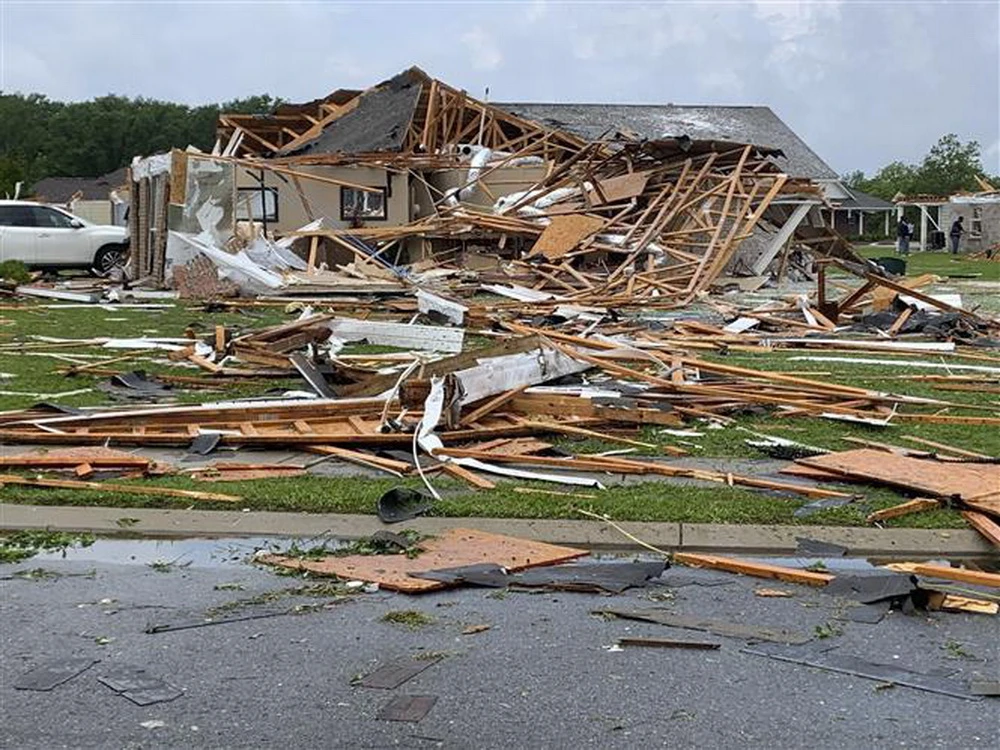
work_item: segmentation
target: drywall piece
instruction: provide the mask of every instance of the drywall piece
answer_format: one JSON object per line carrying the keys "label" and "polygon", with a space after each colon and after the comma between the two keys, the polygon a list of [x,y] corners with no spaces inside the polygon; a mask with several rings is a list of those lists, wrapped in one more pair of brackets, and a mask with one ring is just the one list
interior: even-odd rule
{"label": "drywall piece", "polygon": [[723,327],[723,330],[728,333],[736,334],[741,333],[758,325],[761,321],[757,318],[742,316]]}
{"label": "drywall piece", "polygon": [[465,316],[469,308],[464,305],[423,290],[418,290],[416,294],[419,312],[426,314],[437,313],[453,324],[460,326],[464,324]]}
{"label": "drywall piece", "polygon": [[541,348],[533,351],[480,360],[478,366],[456,372],[455,377],[460,387],[459,404],[466,405],[526,385],[535,385],[590,369],[591,365],[568,356],[555,349]]}
{"label": "drywall piece", "polygon": [[80,303],[96,303],[100,301],[100,293],[95,293],[91,294],[66,291],[41,287],[27,286],[19,286],[15,288],[15,294],[34,297],[54,299]]}
{"label": "drywall piece", "polygon": [[451,529],[437,536],[417,543],[422,552],[415,559],[404,555],[374,555],[330,556],[318,559],[305,559],[275,555],[265,555],[257,558],[258,562],[325,575],[333,575],[348,580],[360,580],[377,583],[383,588],[410,593],[419,593],[445,588],[445,583],[412,578],[409,573],[436,569],[451,568],[491,562],[513,571],[562,562],[586,555],[587,551],[498,535],[467,529]]}
{"label": "drywall piece", "polygon": [[374,345],[392,346],[407,349],[453,353],[462,352],[465,330],[442,327],[415,325],[376,321],[365,321],[346,318],[337,318],[327,324],[335,338],[345,341],[360,341],[365,340]]}
{"label": "drywall piece", "polygon": [[516,285],[483,284],[479,287],[484,290],[522,302],[540,302],[552,300],[563,300],[564,298],[558,296],[547,292],[543,292]]}

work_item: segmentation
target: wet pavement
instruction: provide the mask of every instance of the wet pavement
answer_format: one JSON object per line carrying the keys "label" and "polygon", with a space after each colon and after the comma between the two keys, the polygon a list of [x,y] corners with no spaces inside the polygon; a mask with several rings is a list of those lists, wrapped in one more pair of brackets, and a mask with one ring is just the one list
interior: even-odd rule
{"label": "wet pavement", "polygon": [[[746,639],[593,615],[598,608],[661,608],[672,615],[793,631],[811,639],[806,648],[904,668],[963,686],[976,679],[997,679],[1000,654],[997,617],[937,612],[890,613],[878,625],[844,621],[845,602],[809,587],[684,568],[671,568],[657,584],[616,595],[459,589],[413,596],[323,584],[321,579],[282,576],[246,562],[253,551],[271,543],[257,538],[208,540],[102,540],[91,547],[0,566],[2,672],[0,703],[3,745],[14,748],[303,747],[594,747],[678,746],[774,748],[901,747],[994,748],[1000,714],[998,698],[962,699],[745,653]],[[183,692],[178,698],[142,707],[98,680],[130,666]],[[47,659],[101,660],[48,692],[14,689],[15,680]],[[414,659],[438,660],[396,689],[372,689],[351,683],[382,665]],[[387,703],[403,695],[436,697],[427,715],[416,724],[377,718]],[[669,638],[716,642],[718,651],[615,646],[621,637]],[[145,632],[157,624],[203,622],[207,614],[236,620],[165,632]],[[824,558],[828,570],[863,571],[870,563],[854,558]],[[387,612],[421,612],[413,627],[383,621]],[[758,596],[759,588],[791,593],[782,599]],[[787,564],[814,562],[816,557],[795,558]]]}

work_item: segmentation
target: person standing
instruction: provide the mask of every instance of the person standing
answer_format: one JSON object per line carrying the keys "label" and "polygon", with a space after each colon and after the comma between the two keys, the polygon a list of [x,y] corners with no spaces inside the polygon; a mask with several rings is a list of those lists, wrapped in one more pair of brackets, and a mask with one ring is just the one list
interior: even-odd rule
{"label": "person standing", "polygon": [[913,232],[913,227],[907,222],[905,218],[901,217],[898,223],[897,228],[898,250],[901,255],[909,255],[909,245]]}
{"label": "person standing", "polygon": [[950,229],[951,250],[952,254],[957,254],[960,243],[961,235],[965,233],[963,223],[964,217],[959,216],[953,223]]}

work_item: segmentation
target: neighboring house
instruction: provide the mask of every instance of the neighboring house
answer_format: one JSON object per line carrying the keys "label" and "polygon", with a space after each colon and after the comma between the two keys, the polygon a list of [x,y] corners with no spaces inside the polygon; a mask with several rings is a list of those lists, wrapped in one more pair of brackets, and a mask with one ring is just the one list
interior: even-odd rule
{"label": "neighboring house", "polygon": [[827,199],[831,205],[829,222],[838,232],[847,237],[859,237],[868,233],[879,232],[886,237],[894,236],[896,206],[891,202],[850,187],[841,183],[828,186]]}
{"label": "neighboring house", "polygon": [[104,225],[124,225],[123,210],[115,208],[128,202],[122,191],[128,180],[126,167],[95,178],[75,177],[51,177],[42,179],[35,184],[33,191],[33,198],[38,201],[59,206],[92,223]]}
{"label": "neighboring house", "polygon": [[959,194],[950,196],[949,201],[940,208],[940,224],[944,233],[948,235],[952,223],[960,217],[964,217],[963,224],[966,231],[962,238],[960,249],[964,251],[976,252],[1000,245],[1000,190],[999,192],[972,194]]}

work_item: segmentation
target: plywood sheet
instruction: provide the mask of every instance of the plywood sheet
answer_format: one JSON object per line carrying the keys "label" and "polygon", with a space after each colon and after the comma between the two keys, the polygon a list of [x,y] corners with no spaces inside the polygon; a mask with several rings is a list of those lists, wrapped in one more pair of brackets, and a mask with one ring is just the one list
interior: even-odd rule
{"label": "plywood sheet", "polygon": [[409,573],[467,566],[484,563],[493,563],[513,571],[568,561],[589,554],[585,550],[553,545],[467,529],[451,529],[420,543],[421,553],[413,558],[402,555],[356,555],[339,557],[333,556],[315,560],[306,560],[278,555],[268,555],[257,559],[265,563],[353,580],[359,580],[377,583],[383,588],[410,593],[418,593],[445,588],[445,583],[409,577]]}
{"label": "plywood sheet", "polygon": [[870,449],[860,449],[801,459],[797,463],[811,467],[834,472],[842,475],[916,491],[921,494],[943,497],[959,496],[966,500],[996,492],[1000,485],[1000,464],[982,464],[946,462],[908,457]]}
{"label": "plywood sheet", "polygon": [[600,192],[604,197],[603,201],[596,190],[588,191],[588,197],[593,204],[615,203],[615,202],[639,196],[644,192],[652,171],[646,171],[627,174],[599,181]]}
{"label": "plywood sheet", "polygon": [[600,229],[605,224],[602,219],[582,215],[555,216],[542,233],[532,249],[530,256],[536,256],[541,255],[550,260],[558,259],[573,249],[582,241]]}

